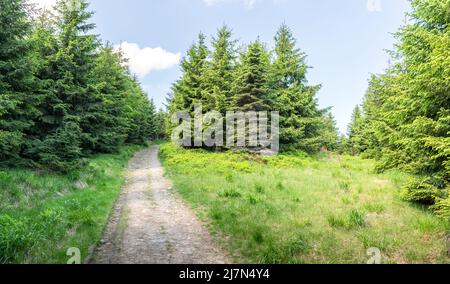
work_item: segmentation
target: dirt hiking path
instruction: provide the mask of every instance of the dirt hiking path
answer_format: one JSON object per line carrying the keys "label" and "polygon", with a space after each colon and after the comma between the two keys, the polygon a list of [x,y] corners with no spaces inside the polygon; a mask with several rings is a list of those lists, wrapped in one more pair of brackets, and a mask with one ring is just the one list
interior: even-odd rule
{"label": "dirt hiking path", "polygon": [[110,218],[100,245],[95,250],[89,262],[103,264],[222,264],[230,262],[223,252],[221,252],[213,242],[207,230],[180,198],[177,194],[170,190],[171,184],[163,175],[163,169],[158,158],[159,146],[154,146],[140,152],[129,162],[127,182]]}

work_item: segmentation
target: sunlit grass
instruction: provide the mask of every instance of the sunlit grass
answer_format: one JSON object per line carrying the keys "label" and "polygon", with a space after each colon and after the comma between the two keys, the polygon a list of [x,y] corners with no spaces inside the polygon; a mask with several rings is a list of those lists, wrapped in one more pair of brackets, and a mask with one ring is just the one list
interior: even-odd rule
{"label": "sunlit grass", "polygon": [[364,263],[368,262],[367,249],[375,246],[382,251],[383,263],[448,263],[446,240],[450,227],[448,223],[437,218],[421,208],[415,207],[401,200],[399,189],[410,177],[400,172],[390,172],[383,175],[374,174],[374,162],[352,157],[328,155],[309,157],[301,153],[264,158],[242,153],[216,153],[199,150],[184,150],[166,143],[162,148],[162,156],[168,175],[174,180],[175,188],[196,211],[201,218],[210,224],[211,231],[229,252],[233,254],[237,262],[268,263]]}

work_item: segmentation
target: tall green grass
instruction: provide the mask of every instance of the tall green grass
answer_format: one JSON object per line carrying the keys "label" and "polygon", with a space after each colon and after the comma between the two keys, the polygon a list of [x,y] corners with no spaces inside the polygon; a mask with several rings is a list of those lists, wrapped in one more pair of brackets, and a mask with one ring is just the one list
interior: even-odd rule
{"label": "tall green grass", "polygon": [[161,155],[168,174],[174,181],[175,188],[209,226],[212,233],[233,256],[237,262],[264,263],[366,263],[369,259],[366,251],[373,246],[381,250],[383,263],[449,263],[450,259],[447,254],[446,239],[450,229],[448,222],[437,218],[424,209],[402,201],[399,189],[408,181],[409,177],[403,173],[394,171],[381,175],[375,173],[373,161],[350,157],[321,154],[317,157],[310,157],[302,153],[294,153],[272,157],[260,157],[238,152],[215,153],[202,150],[185,150],[166,143],[161,149]]}
{"label": "tall green grass", "polygon": [[129,146],[122,149],[120,153],[112,155],[100,155],[92,158],[84,169],[72,172],[66,175],[59,175],[35,172],[30,170],[8,169],[0,169],[0,263],[66,263],[69,257],[65,254],[70,247],[80,248],[82,258],[88,257],[89,249],[98,242],[112,206],[117,198],[124,181],[124,169],[128,160],[141,147],[137,146]]}

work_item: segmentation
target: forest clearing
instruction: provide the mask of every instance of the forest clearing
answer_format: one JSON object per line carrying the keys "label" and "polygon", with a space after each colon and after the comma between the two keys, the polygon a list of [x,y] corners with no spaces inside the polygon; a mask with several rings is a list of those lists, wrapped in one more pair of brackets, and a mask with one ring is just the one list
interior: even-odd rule
{"label": "forest clearing", "polygon": [[196,211],[199,216],[209,224],[212,232],[222,246],[230,251],[237,262],[252,263],[367,263],[371,258],[367,254],[368,248],[379,248],[382,254],[382,263],[448,263],[450,260],[446,243],[449,223],[434,216],[424,207],[412,205],[402,200],[402,189],[411,177],[396,170],[381,174],[375,174],[373,161],[347,156],[340,156],[329,153],[320,154],[316,157],[301,155],[282,155],[275,157],[259,157],[243,153],[215,153],[201,150],[187,151],[165,143],[162,147],[163,164],[167,167],[168,176],[173,179],[175,188]]}

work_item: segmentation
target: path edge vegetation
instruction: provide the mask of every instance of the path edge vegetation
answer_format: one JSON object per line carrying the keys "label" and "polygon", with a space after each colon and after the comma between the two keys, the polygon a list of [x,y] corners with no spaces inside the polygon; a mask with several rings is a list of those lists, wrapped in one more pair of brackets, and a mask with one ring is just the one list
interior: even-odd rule
{"label": "path edge vegetation", "polygon": [[65,174],[41,173],[24,169],[0,169],[0,183],[9,190],[0,193],[1,206],[0,211],[0,263],[46,263],[65,264],[69,259],[65,252],[72,247],[80,249],[82,261],[90,255],[92,250],[100,240],[111,211],[120,193],[125,181],[126,166],[130,158],[144,147],[139,145],[130,145],[121,148],[118,154],[105,154],[97,155],[89,159],[84,168],[71,171]]}
{"label": "path edge vegetation", "polygon": [[328,153],[313,155],[289,153],[271,157],[264,157],[240,151],[228,151],[216,152],[203,149],[185,149],[169,142],[161,145],[160,155],[167,177],[173,181],[173,190],[180,194],[201,220],[205,222],[217,243],[232,256],[236,263],[286,264],[315,263],[319,264],[368,263],[367,250],[374,247],[381,251],[383,264],[430,263],[449,263],[448,242],[450,222],[435,215],[426,207],[414,204],[402,199],[402,188],[412,176],[399,170],[390,170],[382,174],[375,171],[375,161],[358,157]]}

